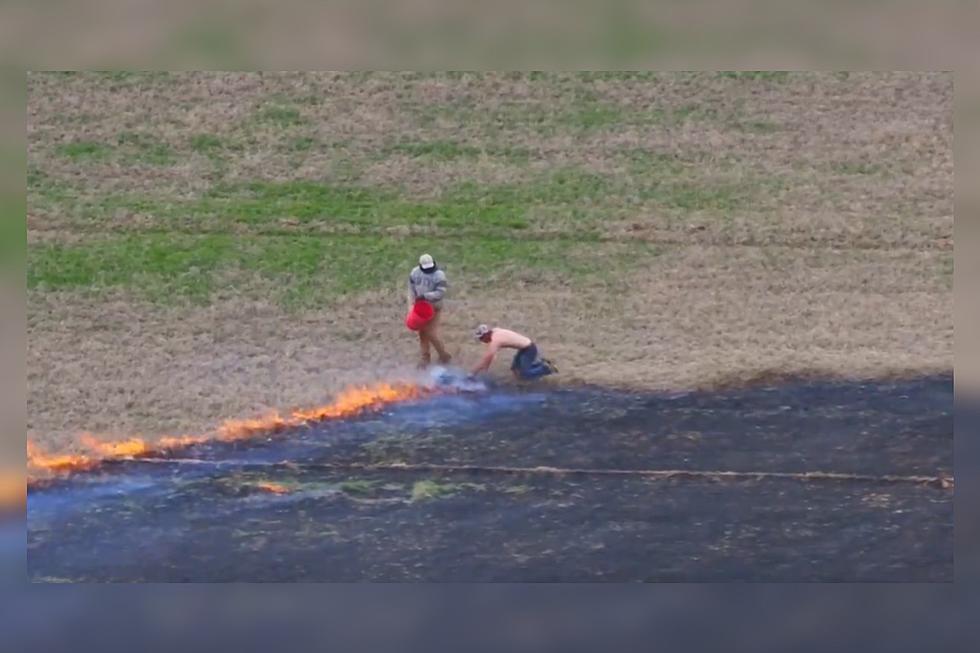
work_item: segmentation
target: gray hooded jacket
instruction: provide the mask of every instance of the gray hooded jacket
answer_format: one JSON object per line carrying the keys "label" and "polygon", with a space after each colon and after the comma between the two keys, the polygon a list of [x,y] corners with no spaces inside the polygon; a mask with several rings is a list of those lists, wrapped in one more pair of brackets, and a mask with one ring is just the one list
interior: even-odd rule
{"label": "gray hooded jacket", "polygon": [[437,309],[441,307],[443,297],[448,287],[447,279],[442,269],[438,269],[430,273],[423,272],[417,265],[410,273],[409,282],[409,299],[413,302],[417,299],[422,298],[433,304]]}

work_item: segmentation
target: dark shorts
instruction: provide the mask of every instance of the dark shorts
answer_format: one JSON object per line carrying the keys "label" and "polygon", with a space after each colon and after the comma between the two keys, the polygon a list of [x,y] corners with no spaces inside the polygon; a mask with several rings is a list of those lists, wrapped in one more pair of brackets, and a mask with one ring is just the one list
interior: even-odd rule
{"label": "dark shorts", "polygon": [[538,356],[537,346],[532,342],[531,344],[524,348],[517,351],[512,359],[511,370],[525,369],[534,363]]}
{"label": "dark shorts", "polygon": [[511,370],[517,372],[522,377],[526,379],[535,379],[552,373],[551,368],[538,359],[538,350],[535,344],[532,343],[526,347],[517,351],[512,361]]}

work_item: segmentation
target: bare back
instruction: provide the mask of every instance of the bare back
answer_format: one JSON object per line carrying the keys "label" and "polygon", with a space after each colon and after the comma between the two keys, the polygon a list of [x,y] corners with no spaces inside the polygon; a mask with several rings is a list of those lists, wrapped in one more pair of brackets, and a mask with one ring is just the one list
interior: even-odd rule
{"label": "bare back", "polygon": [[492,331],[489,345],[492,350],[496,350],[502,348],[523,349],[532,343],[531,339],[523,335],[511,330],[495,327]]}

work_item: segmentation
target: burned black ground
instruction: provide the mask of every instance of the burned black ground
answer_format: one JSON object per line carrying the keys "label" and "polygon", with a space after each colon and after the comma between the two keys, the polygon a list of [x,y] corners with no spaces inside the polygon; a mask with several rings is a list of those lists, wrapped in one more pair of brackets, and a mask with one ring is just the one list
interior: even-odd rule
{"label": "burned black ground", "polygon": [[888,383],[806,382],[717,393],[633,394],[590,389],[490,393],[432,398],[349,421],[326,423],[257,441],[202,445],[180,453],[180,459],[120,462],[30,491],[27,563],[33,580],[148,581],[947,581],[952,579],[952,492],[922,484],[759,478],[658,479],[530,471],[522,473],[343,469],[344,465],[430,463],[443,465],[762,472],[834,472],[875,476],[952,476],[953,379],[942,376]]}

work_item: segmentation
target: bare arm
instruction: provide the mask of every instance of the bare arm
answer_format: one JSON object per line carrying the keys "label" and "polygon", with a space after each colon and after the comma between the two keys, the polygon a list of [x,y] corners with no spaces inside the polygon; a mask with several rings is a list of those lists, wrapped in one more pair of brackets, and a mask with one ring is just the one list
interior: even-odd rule
{"label": "bare arm", "polygon": [[486,352],[479,362],[477,366],[473,368],[472,374],[475,375],[485,371],[489,368],[493,361],[498,348],[493,342],[488,347]]}

